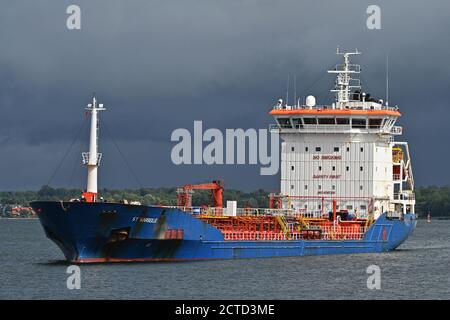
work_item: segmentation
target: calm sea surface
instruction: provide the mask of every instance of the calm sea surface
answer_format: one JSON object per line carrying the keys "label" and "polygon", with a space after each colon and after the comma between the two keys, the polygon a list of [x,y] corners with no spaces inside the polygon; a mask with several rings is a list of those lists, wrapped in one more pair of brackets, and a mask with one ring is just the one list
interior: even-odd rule
{"label": "calm sea surface", "polygon": [[[415,233],[397,250],[391,253],[343,255],[200,262],[109,264],[81,265],[81,290],[68,290],[66,286],[66,265],[58,248],[45,237],[38,220],[12,220],[0,219],[0,299],[450,299],[450,221],[419,222]],[[381,290],[367,290],[367,267],[374,264],[381,268]]]}

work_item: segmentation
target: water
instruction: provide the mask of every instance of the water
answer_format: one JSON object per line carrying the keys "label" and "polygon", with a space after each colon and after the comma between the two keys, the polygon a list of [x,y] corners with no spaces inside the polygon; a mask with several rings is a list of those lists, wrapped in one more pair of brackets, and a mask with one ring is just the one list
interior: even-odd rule
{"label": "water", "polygon": [[[12,220],[0,219],[0,299],[7,299],[401,299],[450,299],[450,279],[448,271],[450,264],[450,221],[419,222],[415,233],[398,250],[389,253],[277,258],[224,261],[164,263],[99,264],[81,266],[81,290],[68,290],[66,286],[66,269],[68,265],[64,262],[58,248],[46,238],[37,220]],[[381,269],[381,290],[367,290],[367,266],[377,264]]]}

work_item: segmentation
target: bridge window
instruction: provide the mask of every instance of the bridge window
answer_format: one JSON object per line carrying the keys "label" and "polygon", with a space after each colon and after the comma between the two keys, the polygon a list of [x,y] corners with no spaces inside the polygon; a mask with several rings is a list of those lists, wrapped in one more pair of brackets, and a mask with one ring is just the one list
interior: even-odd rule
{"label": "bridge window", "polygon": [[303,118],[303,121],[305,125],[312,124],[317,124],[317,119],[315,118]]}
{"label": "bridge window", "polygon": [[349,125],[350,121],[350,119],[348,118],[336,118],[336,123],[339,125]]}
{"label": "bridge window", "polygon": [[369,119],[369,128],[380,128],[381,126],[381,122],[382,124],[383,119]]}
{"label": "bridge window", "polygon": [[291,147],[291,148],[292,153],[295,149],[294,147]]}
{"label": "bridge window", "polygon": [[352,128],[366,128],[366,119],[358,119],[354,118],[353,120],[352,118]]}
{"label": "bridge window", "polygon": [[304,188],[306,191],[308,189],[308,185],[305,185]]}
{"label": "bridge window", "polygon": [[294,171],[294,166],[291,166],[291,171]]}
{"label": "bridge window", "polygon": [[321,151],[321,147],[316,147],[315,150],[316,152],[320,152]]}
{"label": "bridge window", "polygon": [[349,166],[346,166],[346,171],[349,171]]}
{"label": "bridge window", "polygon": [[301,122],[301,118],[293,118],[292,120],[293,124],[296,129],[303,127],[302,123]]}
{"label": "bridge window", "polygon": [[360,171],[363,171],[363,166],[361,166],[360,169]]}
{"label": "bridge window", "polygon": [[335,123],[335,119],[333,118],[318,118],[318,122],[319,124],[330,125],[334,125]]}
{"label": "bridge window", "polygon": [[305,152],[308,152],[309,148],[307,147],[305,147]]}
{"label": "bridge window", "polygon": [[334,147],[334,152],[339,152],[339,147]]}
{"label": "bridge window", "polygon": [[334,166],[332,166],[332,171],[335,171],[336,169],[336,167]]}
{"label": "bridge window", "polygon": [[321,171],[322,169],[321,165],[320,167],[319,165],[318,170]]}
{"label": "bridge window", "polygon": [[292,128],[292,126],[289,118],[278,118],[277,120],[281,128]]}

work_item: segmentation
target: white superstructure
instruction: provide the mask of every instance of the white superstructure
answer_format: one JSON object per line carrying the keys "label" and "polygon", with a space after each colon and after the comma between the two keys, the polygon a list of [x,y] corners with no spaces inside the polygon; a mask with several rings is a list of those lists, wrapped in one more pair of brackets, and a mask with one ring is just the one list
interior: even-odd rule
{"label": "white superstructure", "polygon": [[398,214],[414,212],[414,183],[408,146],[406,142],[394,142],[394,136],[402,135],[402,128],[394,124],[401,115],[397,107],[390,107],[381,100],[375,100],[362,90],[360,81],[356,76],[362,71],[359,65],[350,63],[350,56],[360,54],[357,50],[353,52],[336,52],[343,57],[344,62],[328,72],[336,75],[335,87],[330,91],[335,92],[335,102],[330,105],[316,105],[316,99],[312,96],[307,97],[304,105],[289,106],[280,99],[271,112],[277,123],[270,128],[278,131],[282,140],[281,163],[281,192],[279,196],[282,208],[298,210],[317,216],[323,215],[333,211],[333,200],[336,204],[337,211],[347,212],[361,218],[370,216],[376,219],[381,213]]}

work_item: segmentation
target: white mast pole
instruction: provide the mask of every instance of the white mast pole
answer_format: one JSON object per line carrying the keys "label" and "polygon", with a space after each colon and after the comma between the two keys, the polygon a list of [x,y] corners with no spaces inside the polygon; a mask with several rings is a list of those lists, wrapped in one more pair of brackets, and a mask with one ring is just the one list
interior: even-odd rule
{"label": "white mast pole", "polygon": [[98,192],[97,183],[97,136],[98,120],[97,115],[98,111],[96,110],[97,104],[96,98],[93,96],[93,106],[91,110],[91,117],[90,138],[89,157],[87,167],[88,167],[87,188],[87,192],[96,193]]}
{"label": "white mast pole", "polygon": [[335,88],[330,91],[336,93],[336,102],[337,106],[341,109],[346,103],[350,101],[351,88],[359,87],[350,83],[353,79],[350,74],[359,74],[360,72],[359,66],[350,64],[350,55],[359,55],[360,53],[357,49],[353,52],[340,52],[339,48],[338,46],[337,53],[339,55],[343,55],[344,61],[343,65],[339,65],[333,70],[328,70],[328,74],[329,73],[337,74],[337,78],[335,84]]}
{"label": "white mast pole", "polygon": [[386,58],[386,106],[389,106],[389,56],[387,53]]}
{"label": "white mast pole", "polygon": [[98,191],[97,180],[98,178],[97,173],[99,164],[100,166],[101,155],[98,151],[98,111],[106,110],[104,109],[102,104],[98,104],[96,99],[97,98],[93,97],[92,104],[88,104],[86,109],[90,112],[91,116],[90,137],[89,153],[83,153],[83,162],[87,167],[88,171],[87,180],[87,187],[86,191],[83,195],[87,202],[95,202]]}

